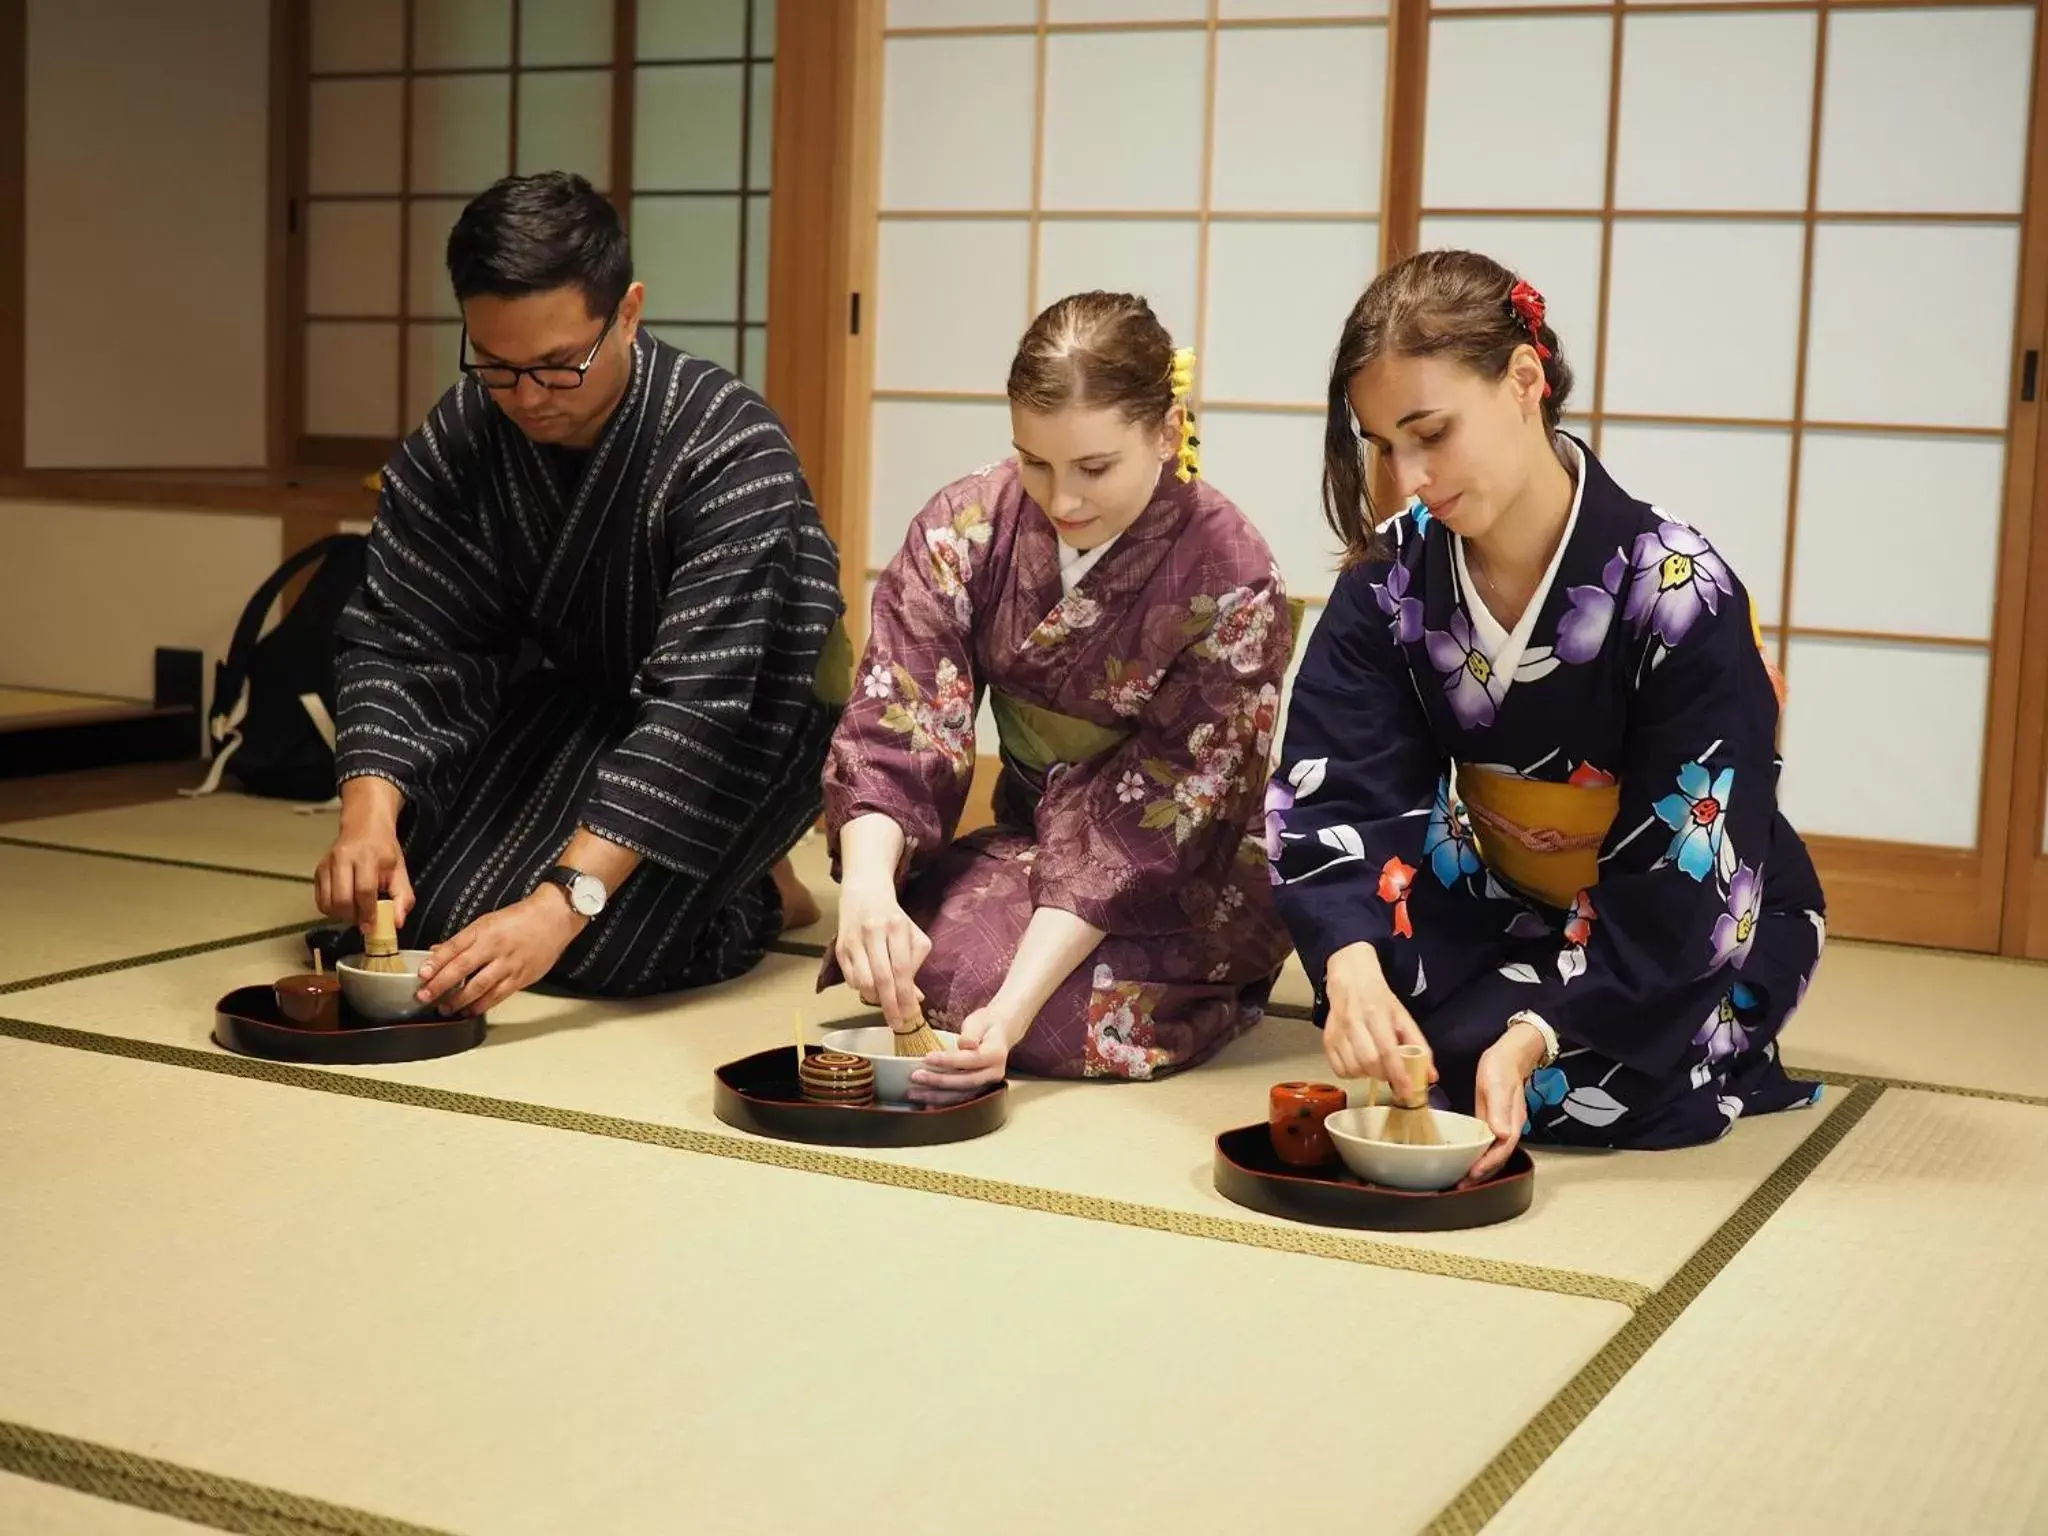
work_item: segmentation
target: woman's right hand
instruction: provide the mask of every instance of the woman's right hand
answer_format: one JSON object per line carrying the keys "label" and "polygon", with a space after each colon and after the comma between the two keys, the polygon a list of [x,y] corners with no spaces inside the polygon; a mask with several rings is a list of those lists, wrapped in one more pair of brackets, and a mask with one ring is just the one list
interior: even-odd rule
{"label": "woman's right hand", "polygon": [[[1424,1034],[1387,983],[1374,946],[1361,941],[1332,954],[1325,971],[1325,986],[1328,1008],[1323,1035],[1324,1051],[1332,1069],[1341,1078],[1375,1078],[1392,1083],[1391,1073],[1397,1047],[1405,1044],[1426,1045]],[[1431,1082],[1438,1076],[1432,1064]]]}
{"label": "woman's right hand", "polygon": [[843,883],[835,956],[848,982],[867,1004],[880,1007],[892,1029],[907,1024],[923,997],[914,980],[931,948],[930,939],[904,913],[892,882]]}

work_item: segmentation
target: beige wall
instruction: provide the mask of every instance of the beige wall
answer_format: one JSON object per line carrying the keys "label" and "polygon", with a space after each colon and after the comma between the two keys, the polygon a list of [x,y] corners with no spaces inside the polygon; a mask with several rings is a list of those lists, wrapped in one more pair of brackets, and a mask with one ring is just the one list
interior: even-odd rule
{"label": "beige wall", "polygon": [[0,616],[0,682],[144,698],[152,692],[153,649],[158,645],[201,649],[210,663],[223,655],[246,600],[279,563],[279,530],[275,518],[24,501],[0,503]]}
{"label": "beige wall", "polygon": [[27,135],[27,371],[26,457],[29,467],[259,466],[265,454],[265,310],[269,12],[267,0],[29,0]]}

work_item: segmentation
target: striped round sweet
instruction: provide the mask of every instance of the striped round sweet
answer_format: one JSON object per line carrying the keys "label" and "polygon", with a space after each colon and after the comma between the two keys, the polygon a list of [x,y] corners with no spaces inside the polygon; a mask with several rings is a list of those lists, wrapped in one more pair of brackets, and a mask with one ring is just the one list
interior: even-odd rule
{"label": "striped round sweet", "polygon": [[859,1106],[872,1104],[875,1096],[874,1067],[866,1058],[844,1052],[825,1051],[807,1055],[800,1069],[801,1090],[805,1098],[814,1101]]}

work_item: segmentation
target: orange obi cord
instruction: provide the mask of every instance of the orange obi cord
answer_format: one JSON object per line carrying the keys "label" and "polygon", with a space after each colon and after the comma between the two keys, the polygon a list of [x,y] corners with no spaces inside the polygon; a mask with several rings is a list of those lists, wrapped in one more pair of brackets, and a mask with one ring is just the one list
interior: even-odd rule
{"label": "orange obi cord", "polygon": [[1469,817],[1484,862],[1502,879],[1559,908],[1569,908],[1580,891],[1596,885],[1598,878],[1598,850],[1619,810],[1620,790],[1617,784],[1583,786],[1523,779],[1462,763],[1456,769],[1456,792]]}

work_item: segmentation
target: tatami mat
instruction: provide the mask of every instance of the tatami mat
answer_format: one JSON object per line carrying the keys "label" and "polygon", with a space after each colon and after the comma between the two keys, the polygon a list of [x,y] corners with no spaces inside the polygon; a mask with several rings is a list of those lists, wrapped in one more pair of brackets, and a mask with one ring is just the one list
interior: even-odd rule
{"label": "tatami mat", "polygon": [[[290,802],[224,792],[212,796],[143,803],[117,808],[0,824],[0,835],[27,841],[302,877],[310,891],[313,872],[335,838],[339,813],[325,809],[301,810]],[[195,766],[192,779],[197,784],[204,774]]]}
{"label": "tatami mat", "polygon": [[1786,1056],[1795,1066],[1999,1092],[2048,1097],[2048,964],[1832,941],[1805,1002],[1788,1027],[1783,1044]]}
{"label": "tatami mat", "polygon": [[1269,1524],[1277,1493],[1297,1524],[1361,1532],[1416,1530],[1626,1317],[1613,1304],[1342,1265],[549,1132],[0,1040],[0,1078],[21,1086],[0,1126],[0,1227],[12,1240],[0,1287],[0,1418],[335,1503],[464,1533],[675,1532],[1231,1531]]}
{"label": "tatami mat", "polygon": [[[859,1006],[844,988],[816,996],[814,960],[771,955],[751,977],[692,996],[614,1005],[526,995],[499,1010],[490,1042],[464,1056],[371,1071],[400,1082],[725,1133],[713,1113],[712,1072],[719,1063],[787,1040],[796,1011],[816,1027]],[[1212,1140],[1221,1129],[1262,1119],[1271,1082],[1322,1071],[1317,1033],[1306,1023],[1272,1017],[1202,1068],[1156,1084],[1016,1082],[1011,1122],[995,1135],[948,1147],[848,1155],[1235,1221],[1283,1225],[1225,1201],[1212,1187]],[[1499,1227],[1423,1236],[1366,1234],[1359,1239],[1465,1257],[1587,1273],[1641,1288],[1658,1286],[1816,1126],[1838,1096],[1818,1108],[1745,1122],[1720,1144],[1666,1154],[1539,1153],[1537,1205],[1529,1214]],[[233,986],[266,983],[298,963],[291,943],[275,941],[9,996],[0,1011],[27,1020],[208,1051],[214,1001]]]}
{"label": "tatami mat", "polygon": [[209,1528],[46,1483],[0,1472],[0,1536],[199,1536]]}
{"label": "tatami mat", "polygon": [[1711,1536],[1732,1531],[2039,1533],[2048,1524],[2048,1312],[2040,1293],[2048,1262],[2048,1113],[2038,1107],[1891,1090],[1486,1528],[1500,1536],[1589,1530]]}
{"label": "tatami mat", "polygon": [[0,844],[0,985],[169,949],[263,931],[301,920],[318,921],[309,888],[243,877]]}

